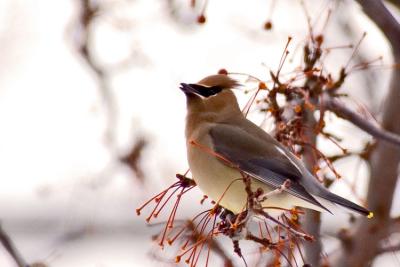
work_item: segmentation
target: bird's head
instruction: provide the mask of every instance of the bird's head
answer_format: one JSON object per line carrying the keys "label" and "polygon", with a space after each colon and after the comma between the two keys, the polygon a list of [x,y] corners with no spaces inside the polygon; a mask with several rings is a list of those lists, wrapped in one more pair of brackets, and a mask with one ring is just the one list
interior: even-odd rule
{"label": "bird's head", "polygon": [[227,112],[240,111],[237,102],[236,98],[231,89],[240,86],[238,82],[227,75],[221,74],[208,76],[196,83],[185,84],[187,83],[181,83],[180,89],[184,92],[187,98],[188,102],[187,102],[189,111],[191,110],[213,112]]}

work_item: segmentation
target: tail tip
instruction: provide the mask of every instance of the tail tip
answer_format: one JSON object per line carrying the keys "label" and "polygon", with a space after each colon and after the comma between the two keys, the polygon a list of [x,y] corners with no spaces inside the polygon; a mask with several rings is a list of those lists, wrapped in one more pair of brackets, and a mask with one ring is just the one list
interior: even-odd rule
{"label": "tail tip", "polygon": [[367,216],[368,219],[370,219],[374,217],[374,216],[373,212],[370,211]]}

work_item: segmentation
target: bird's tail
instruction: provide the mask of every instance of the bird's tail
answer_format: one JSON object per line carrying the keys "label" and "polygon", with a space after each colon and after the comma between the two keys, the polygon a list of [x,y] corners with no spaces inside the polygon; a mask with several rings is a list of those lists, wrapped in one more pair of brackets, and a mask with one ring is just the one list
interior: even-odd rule
{"label": "bird's tail", "polygon": [[348,209],[356,212],[369,218],[373,218],[373,213],[370,211],[354,203],[331,192],[327,190],[323,190],[325,191],[318,195],[320,197],[327,200],[335,203]]}

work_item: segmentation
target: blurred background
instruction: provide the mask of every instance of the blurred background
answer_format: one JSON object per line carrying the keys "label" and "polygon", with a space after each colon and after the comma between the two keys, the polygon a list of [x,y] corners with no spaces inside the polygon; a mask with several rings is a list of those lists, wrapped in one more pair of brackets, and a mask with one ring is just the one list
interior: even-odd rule
{"label": "blurred background", "polygon": [[[150,238],[158,229],[146,226],[145,215],[138,217],[135,210],[150,197],[175,181],[175,173],[185,173],[187,167],[184,134],[185,98],[178,88],[179,82],[194,82],[223,68],[231,72],[246,73],[268,80],[270,70],[276,70],[289,35],[294,39],[288,48],[294,55],[284,68],[288,72],[299,64],[301,46],[309,33],[304,6],[318,31],[322,27],[328,10],[332,9],[331,17],[324,31],[326,47],[332,47],[358,43],[364,31],[368,33],[353,60],[359,62],[382,57],[382,64],[391,64],[390,48],[382,34],[363,13],[354,1],[328,1],[308,0],[303,2],[291,0],[211,1],[198,1],[192,6],[190,0],[40,0],[1,0],[0,8],[0,223],[27,262],[42,262],[50,266],[170,266],[168,252],[162,251]],[[354,72],[342,88],[360,105],[367,107],[373,116],[379,117],[382,99],[389,81],[390,67]],[[365,196],[368,178],[368,168],[361,160],[352,157],[335,165],[348,182],[358,178],[357,197],[343,181],[334,183],[333,191],[357,201]],[[371,137],[350,124],[333,116],[329,128],[343,138],[342,147],[357,150]],[[326,219],[322,226],[326,254],[339,243],[329,235],[346,226],[348,215],[344,214]],[[324,61],[334,74],[351,58],[352,49],[337,49]],[[197,188],[190,199],[185,199],[177,217],[188,218],[193,212],[193,203],[200,201],[202,194]],[[376,259],[373,266],[399,266],[398,254],[387,253]],[[16,266],[6,250],[0,247],[0,266]],[[335,148],[321,141],[321,145],[327,154],[335,152]],[[258,123],[263,120],[255,109],[249,117]],[[242,107],[250,96],[238,91]],[[400,212],[400,201],[394,201],[392,215]],[[272,29],[266,29],[266,22],[272,22]],[[227,247],[227,254],[233,254],[231,247]],[[266,123],[266,131],[273,127]],[[203,8],[206,22],[202,21]],[[247,78],[239,75],[241,81]]]}

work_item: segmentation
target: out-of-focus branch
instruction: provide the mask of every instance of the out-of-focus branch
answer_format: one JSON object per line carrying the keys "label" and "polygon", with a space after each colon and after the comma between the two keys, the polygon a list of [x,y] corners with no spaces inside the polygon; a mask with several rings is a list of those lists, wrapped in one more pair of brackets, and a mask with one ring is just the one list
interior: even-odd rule
{"label": "out-of-focus branch", "polygon": [[385,0],[388,2],[392,4],[398,8],[400,9],[400,0]]}
{"label": "out-of-focus branch", "polygon": [[400,26],[399,24],[390,12],[385,6],[383,2],[379,0],[356,0],[360,5],[365,13],[378,27],[386,37],[389,41],[393,49],[393,53],[394,53],[396,57],[400,56],[400,49],[398,49],[400,46]]}
{"label": "out-of-focus branch", "polygon": [[10,237],[8,235],[4,230],[0,223],[0,241],[6,250],[11,256],[19,267],[27,267],[29,266],[17,249],[14,244]]}
{"label": "out-of-focus branch", "polygon": [[390,220],[388,224],[388,236],[395,233],[400,233],[400,217],[395,217]]}
{"label": "out-of-focus branch", "polygon": [[398,244],[397,244],[390,246],[382,246],[382,247],[378,249],[378,254],[386,253],[391,252],[396,252],[400,250],[400,243]]}
{"label": "out-of-focus branch", "polygon": [[[360,25],[355,24],[353,19],[354,15],[354,10],[350,9],[348,9],[344,4],[340,10],[340,16],[333,16],[332,19],[335,19],[340,28],[351,43],[356,43],[360,41]],[[360,74],[360,85],[364,90],[367,99],[374,100],[378,94],[377,90],[375,90],[376,86],[380,80],[380,74],[374,70],[364,69]],[[367,62],[371,59],[367,49],[359,49],[357,53],[353,54],[354,62]],[[378,110],[379,106],[378,101],[367,101],[369,110],[372,114],[376,114]]]}
{"label": "out-of-focus branch", "polygon": [[[391,222],[390,211],[398,177],[398,168],[400,160],[400,150],[397,146],[378,140],[375,148],[372,152],[369,160],[371,172],[368,188],[367,199],[367,206],[374,212],[375,216],[371,221],[363,218],[358,221],[357,226],[352,228],[349,238],[342,242],[343,249],[336,259],[333,260],[332,265],[340,267],[368,266],[376,255],[379,253],[381,241],[390,233],[388,229]],[[380,29],[385,34],[391,45],[395,63],[400,61],[400,25],[387,9],[381,1],[373,0],[358,0],[364,11],[369,17]],[[400,94],[400,69],[393,69],[391,81],[384,105],[382,107],[382,128],[395,134],[400,134],[400,108],[399,104]]]}
{"label": "out-of-focus branch", "polygon": [[148,141],[144,138],[143,137],[138,139],[128,154],[122,157],[120,160],[128,166],[134,173],[138,179],[142,182],[144,182],[145,175],[140,164],[140,161],[142,154],[143,151],[148,144]]}
{"label": "out-of-focus branch", "polygon": [[107,143],[108,143],[113,153],[114,151],[114,140],[115,136],[114,131],[117,117],[114,97],[110,89],[108,74],[96,61],[91,51],[93,36],[93,28],[92,30],[93,23],[98,16],[100,9],[99,3],[97,1],[83,0],[78,0],[80,11],[78,20],[77,33],[78,36],[76,44],[79,53],[96,77],[100,94],[106,110],[106,117],[107,123],[105,135]]}
{"label": "out-of-focus branch", "polygon": [[390,132],[369,121],[363,117],[359,114],[346,107],[346,106],[330,96],[325,95],[322,102],[325,108],[335,113],[339,117],[344,119],[352,123],[361,129],[368,133],[374,137],[400,146],[400,135]]}

